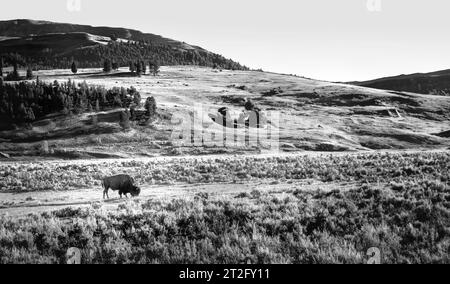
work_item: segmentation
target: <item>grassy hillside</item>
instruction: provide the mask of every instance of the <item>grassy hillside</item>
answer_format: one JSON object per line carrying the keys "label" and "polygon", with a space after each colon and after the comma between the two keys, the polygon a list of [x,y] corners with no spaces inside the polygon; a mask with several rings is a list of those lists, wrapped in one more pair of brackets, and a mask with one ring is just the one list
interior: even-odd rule
{"label": "grassy hillside", "polygon": [[[70,70],[44,71],[34,72],[40,79],[46,82],[73,80],[77,83],[85,81],[90,85],[104,85],[107,89],[119,86],[134,86],[141,95],[143,102],[150,95],[156,99],[159,112],[158,118],[150,126],[132,124],[130,131],[122,131],[115,119],[99,123],[96,129],[89,124],[91,113],[58,121],[51,117],[33,123],[29,129],[19,129],[0,132],[0,151],[15,156],[40,155],[41,140],[49,140],[49,149],[58,152],[62,149],[78,152],[114,153],[131,157],[151,155],[179,155],[221,153],[263,152],[270,151],[266,141],[255,147],[226,147],[202,145],[180,147],[170,141],[174,128],[171,122],[172,115],[186,110],[192,116],[194,103],[201,103],[204,109],[201,118],[203,123],[193,125],[193,129],[204,129],[206,133],[223,130],[223,126],[216,123],[209,116],[216,114],[219,108],[228,107],[233,117],[237,118],[242,111],[245,100],[249,98],[266,113],[274,112],[279,114],[280,121],[275,121],[270,125],[279,132],[279,147],[281,151],[361,151],[385,149],[395,150],[406,149],[444,149],[450,147],[450,139],[446,133],[450,130],[450,97],[386,91],[342,84],[337,84],[278,74],[252,71],[221,71],[207,68],[184,66],[162,67],[159,76],[131,77],[126,67],[106,75],[98,69],[81,69],[77,75],[73,75]],[[240,137],[246,133],[237,129],[236,134]]]}

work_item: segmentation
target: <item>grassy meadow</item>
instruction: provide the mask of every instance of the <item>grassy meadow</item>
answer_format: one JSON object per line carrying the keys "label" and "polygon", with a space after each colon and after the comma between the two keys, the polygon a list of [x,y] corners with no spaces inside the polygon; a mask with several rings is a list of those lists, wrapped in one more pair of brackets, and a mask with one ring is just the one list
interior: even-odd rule
{"label": "grassy meadow", "polygon": [[[319,179],[331,185],[343,181],[358,181],[359,187],[346,190],[328,190],[307,191],[295,186],[282,192],[264,192],[256,190],[231,196],[213,196],[207,193],[198,194],[192,197],[156,200],[126,200],[114,210],[106,210],[100,202],[86,208],[70,208],[15,218],[5,215],[0,217],[0,263],[64,263],[67,249],[74,246],[82,250],[82,263],[364,263],[368,260],[367,250],[373,246],[381,250],[381,263],[450,263],[450,153],[393,154],[376,154],[308,157],[300,156],[277,158],[215,159],[197,164],[192,159],[167,165],[165,169],[160,165],[125,164],[117,161],[116,167],[136,166],[143,170],[136,176],[142,183],[151,175],[156,181],[166,179],[182,183],[184,175],[193,177],[197,181],[269,178],[278,179]],[[61,189],[70,191],[71,184],[63,178],[65,168],[47,168],[46,179],[60,183]],[[3,188],[18,180],[29,190],[44,190],[39,186],[31,189],[20,174],[28,172],[24,169],[13,173],[8,166],[1,165],[1,173],[8,171],[16,180],[2,178]],[[70,168],[77,182],[88,181],[93,173],[86,167],[76,168],[74,164]],[[44,165],[28,165],[31,173],[43,171]],[[39,174],[31,174],[35,179]]]}

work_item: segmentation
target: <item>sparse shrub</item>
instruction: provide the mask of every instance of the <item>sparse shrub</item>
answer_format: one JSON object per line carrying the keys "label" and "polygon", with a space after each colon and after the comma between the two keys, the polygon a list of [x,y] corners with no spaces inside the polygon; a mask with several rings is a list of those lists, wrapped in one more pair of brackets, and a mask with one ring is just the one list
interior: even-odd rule
{"label": "sparse shrub", "polygon": [[245,103],[245,105],[244,106],[247,111],[253,111],[255,109],[255,105],[251,99],[248,99]]}
{"label": "sparse shrub", "polygon": [[394,181],[390,183],[391,187],[392,190],[397,191],[402,191],[406,188],[405,187],[403,183],[395,182]]}
{"label": "sparse shrub", "polygon": [[261,195],[261,191],[257,190],[253,190],[250,194],[253,198],[260,198],[262,194]]}
{"label": "sparse shrub", "polygon": [[274,96],[280,94],[282,94],[284,91],[280,88],[282,87],[277,87],[279,88],[274,88],[268,91],[261,93],[265,96]]}

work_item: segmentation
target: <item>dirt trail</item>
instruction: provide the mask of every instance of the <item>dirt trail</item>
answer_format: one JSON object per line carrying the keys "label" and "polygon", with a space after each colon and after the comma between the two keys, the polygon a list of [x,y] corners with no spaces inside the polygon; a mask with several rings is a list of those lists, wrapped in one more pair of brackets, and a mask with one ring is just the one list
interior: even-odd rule
{"label": "dirt trail", "polygon": [[[160,199],[158,200],[192,197],[199,193],[207,193],[212,197],[217,197],[224,196],[233,197],[244,192],[251,193],[254,189],[263,192],[270,192],[275,194],[297,189],[307,190],[311,191],[320,189],[322,190],[337,189],[347,190],[359,186],[355,183],[325,183],[314,180],[304,180],[300,181],[283,182],[263,181],[241,183],[207,184],[185,184],[154,186],[143,186],[141,196],[132,199],[142,201]],[[102,195],[102,189],[98,188],[83,189],[68,191],[53,191],[39,192],[17,193],[0,193],[0,215],[7,214],[10,216],[23,216],[32,213],[39,213],[52,211],[68,207],[85,207],[97,203],[108,209],[113,209],[119,205],[127,202],[131,199],[119,198],[117,192],[110,191],[110,200],[103,200]]]}

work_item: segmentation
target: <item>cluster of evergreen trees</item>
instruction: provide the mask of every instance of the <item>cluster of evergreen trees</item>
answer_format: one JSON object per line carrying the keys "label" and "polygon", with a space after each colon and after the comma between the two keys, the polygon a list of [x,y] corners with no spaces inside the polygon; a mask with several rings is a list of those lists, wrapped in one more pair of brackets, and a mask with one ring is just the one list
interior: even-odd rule
{"label": "cluster of evergreen trees", "polygon": [[[136,73],[139,76],[143,74],[145,75],[146,74],[147,66],[145,61],[140,61],[134,62],[130,61],[129,64],[129,69],[132,73]],[[148,64],[149,68],[149,72],[155,76],[159,73],[159,69],[160,67],[158,62],[154,62],[150,61]]]}
{"label": "cluster of evergreen trees", "polygon": [[111,64],[111,68],[114,69],[113,62],[117,66],[129,66],[130,62],[136,63],[137,61],[152,62],[167,66],[174,65],[195,65],[219,68],[233,70],[248,70],[248,68],[222,56],[200,49],[195,49],[189,50],[177,48],[172,46],[143,41],[139,42],[118,42],[114,41],[106,45],[98,45],[87,48],[77,49],[70,52],[65,52],[64,55],[58,54],[49,50],[38,55],[34,54],[29,57],[15,53],[2,54],[10,65],[15,62],[21,66],[31,65],[38,69],[54,69],[56,68],[67,69],[71,68],[73,61],[76,61],[78,68],[104,68],[105,60],[107,57]]}
{"label": "cluster of evergreen trees", "polygon": [[[7,81],[18,81],[22,79],[23,79],[19,74],[18,70],[18,66],[17,61],[13,61],[12,67],[13,65],[13,71],[7,74],[4,80]],[[33,72],[31,67],[29,65],[26,71],[26,75],[25,79],[29,80],[33,78]],[[4,81],[3,80],[3,70],[4,62],[3,57],[0,57],[0,80]]]}
{"label": "cluster of evergreen trees", "polygon": [[17,84],[5,84],[0,78],[0,119],[11,124],[19,124],[30,123],[52,113],[62,113],[66,114],[75,113],[82,113],[88,111],[99,111],[114,108],[126,108],[140,106],[141,96],[133,87],[127,89],[115,87],[111,89],[106,89],[101,86],[89,86],[85,82],[77,84],[70,81],[63,83],[47,83],[37,80],[30,83],[23,81]]}

